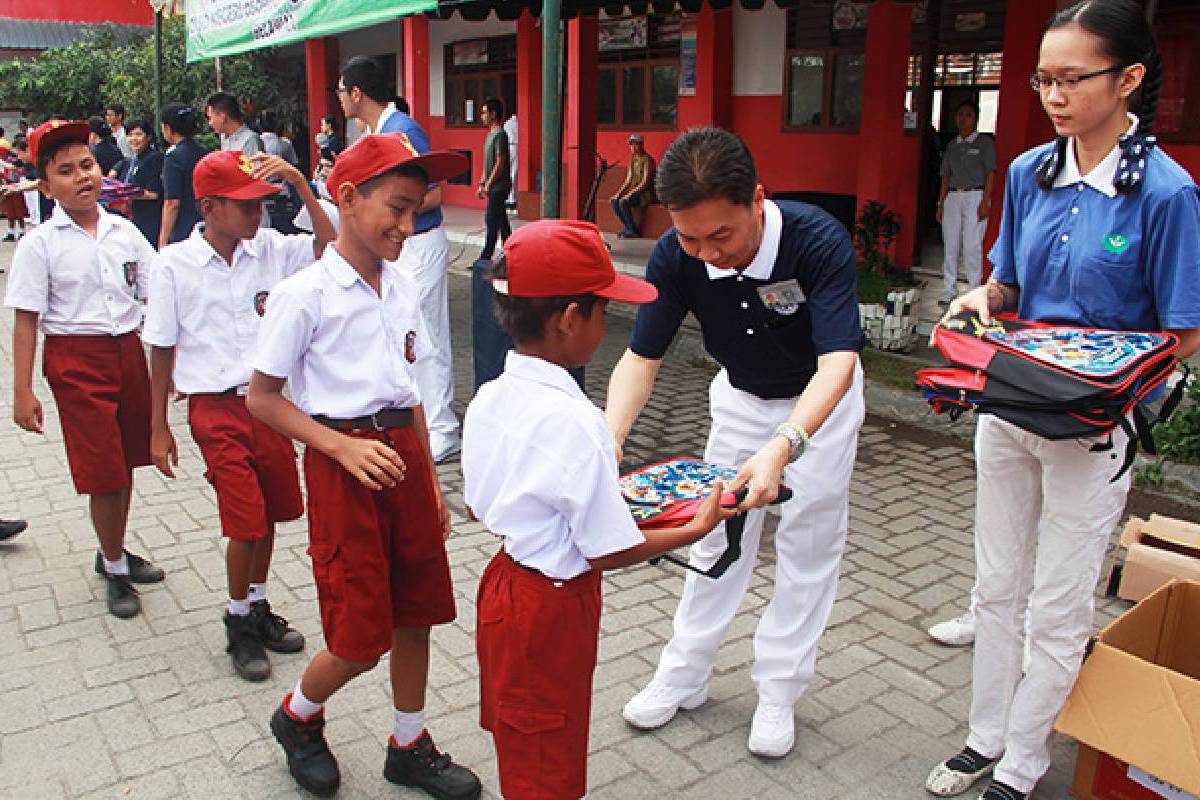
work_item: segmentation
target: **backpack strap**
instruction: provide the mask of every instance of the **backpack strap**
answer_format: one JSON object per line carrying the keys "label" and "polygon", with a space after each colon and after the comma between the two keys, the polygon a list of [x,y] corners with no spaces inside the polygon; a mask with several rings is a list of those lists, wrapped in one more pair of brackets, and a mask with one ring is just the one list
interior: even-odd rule
{"label": "backpack strap", "polygon": [[742,551],[741,544],[748,513],[741,513],[725,521],[727,545],[725,550],[717,560],[707,569],[703,570],[691,565],[688,561],[678,558],[668,553],[649,560],[651,565],[656,565],[661,559],[711,579],[719,579],[740,556]]}

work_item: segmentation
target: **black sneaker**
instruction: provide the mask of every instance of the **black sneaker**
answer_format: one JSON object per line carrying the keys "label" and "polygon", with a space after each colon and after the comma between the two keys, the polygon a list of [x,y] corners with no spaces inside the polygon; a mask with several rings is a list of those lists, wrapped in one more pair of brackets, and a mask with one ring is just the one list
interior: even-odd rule
{"label": "black sneaker", "polygon": [[393,739],[389,739],[384,771],[385,778],[392,783],[420,788],[430,795],[441,800],[476,800],[481,795],[481,784],[477,776],[466,768],[453,763],[450,755],[437,750],[427,730],[422,732],[414,743],[404,748],[397,747]]}
{"label": "black sneaker", "polygon": [[251,615],[241,616],[232,615],[227,611],[224,616],[224,621],[228,643],[226,650],[230,655],[235,670],[245,680],[256,682],[267,679],[271,671],[271,667],[258,632],[256,621]]}
{"label": "black sneaker", "polygon": [[111,614],[119,618],[131,618],[137,615],[141,610],[140,601],[137,590],[133,587],[129,575],[112,575],[105,573],[103,576],[106,582],[106,600],[108,609]]}
{"label": "black sneaker", "polygon": [[1025,800],[1027,794],[997,780],[993,779],[992,781],[980,796],[978,800]]}
{"label": "black sneaker", "polygon": [[[133,583],[144,584],[149,584],[163,581],[165,577],[164,571],[147,560],[124,549],[129,568],[129,578]],[[101,553],[97,551],[94,568],[96,573],[101,575],[105,574]]]}
{"label": "black sneaker", "polygon": [[304,723],[291,716],[282,704],[274,713],[270,722],[270,729],[286,753],[289,772],[300,786],[315,794],[325,796],[335,793],[340,783],[340,774],[337,762],[330,750],[323,734],[325,722],[323,712]]}
{"label": "black sneaker", "polygon": [[27,522],[24,520],[4,520],[0,519],[0,542],[9,539],[23,532],[27,527]]}
{"label": "black sneaker", "polygon": [[290,626],[287,620],[281,616],[272,612],[269,602],[265,599],[251,602],[251,617],[254,621],[256,629],[262,643],[267,649],[281,653],[297,653],[305,648],[305,636]]}

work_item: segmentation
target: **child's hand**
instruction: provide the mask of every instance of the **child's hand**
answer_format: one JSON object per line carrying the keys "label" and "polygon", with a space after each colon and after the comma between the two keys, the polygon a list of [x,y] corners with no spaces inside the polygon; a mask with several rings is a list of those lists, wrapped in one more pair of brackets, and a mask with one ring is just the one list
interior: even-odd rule
{"label": "child's hand", "polygon": [[344,436],[335,456],[336,460],[359,481],[369,488],[376,491],[386,488],[393,488],[404,479],[406,466],[399,454],[387,444],[373,439],[363,439]]}
{"label": "child's hand", "polygon": [[37,433],[43,433],[44,414],[41,404],[33,393],[18,392],[14,398],[14,420],[18,426],[27,431]]}
{"label": "child's hand", "polygon": [[151,438],[151,453],[153,465],[165,476],[174,479],[175,477],[172,467],[178,465],[178,453],[176,441],[169,427],[161,430],[153,430]]}
{"label": "child's hand", "polygon": [[712,492],[708,495],[700,506],[696,514],[688,525],[696,535],[692,541],[698,540],[708,533],[720,523],[733,517],[739,512],[736,507],[726,507],[721,505],[721,496],[725,489],[724,481],[717,481],[712,486]]}
{"label": "child's hand", "polygon": [[252,175],[255,179],[266,180],[272,178],[279,178],[291,184],[305,181],[301,172],[280,156],[263,153],[258,153],[248,157],[254,168]]}

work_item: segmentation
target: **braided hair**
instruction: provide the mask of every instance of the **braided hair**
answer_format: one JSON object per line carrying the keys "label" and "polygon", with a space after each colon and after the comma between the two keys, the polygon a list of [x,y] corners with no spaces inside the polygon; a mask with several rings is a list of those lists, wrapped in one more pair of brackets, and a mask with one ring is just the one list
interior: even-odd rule
{"label": "braided hair", "polygon": [[[1152,132],[1158,104],[1163,72],[1162,60],[1151,29],[1141,5],[1133,0],[1081,0],[1058,13],[1047,27],[1046,32],[1074,24],[1101,39],[1104,53],[1122,67],[1139,63],[1145,66],[1145,74],[1142,83],[1129,98],[1129,110],[1138,117],[1139,123],[1135,134],[1122,136],[1120,141],[1121,159],[1113,185],[1119,193],[1126,194],[1139,187],[1144,175],[1146,153],[1156,145]],[[1040,161],[1036,171],[1036,179],[1040,188],[1050,190],[1065,164],[1068,139],[1059,135],[1052,150]]]}

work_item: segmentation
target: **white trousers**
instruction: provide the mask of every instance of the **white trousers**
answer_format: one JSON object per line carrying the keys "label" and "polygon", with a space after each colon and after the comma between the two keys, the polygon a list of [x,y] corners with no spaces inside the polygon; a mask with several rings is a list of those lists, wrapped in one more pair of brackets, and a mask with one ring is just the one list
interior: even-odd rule
{"label": "white trousers", "polygon": [[[755,631],[752,676],[761,699],[780,705],[794,705],[813,677],[818,641],[826,626],[835,596],[848,522],[848,487],[856,455],[859,430],[865,414],[861,368],[856,367],[853,384],[797,461],[784,469],[784,481],[796,495],[781,507],[781,519],[775,533],[777,560],[774,591]],[[741,556],[719,580],[687,572],[683,594],[675,616],[673,636],[662,653],[656,676],[660,682],[679,687],[699,687],[707,682],[726,629],[737,613],[756,563],[765,512],[761,509],[750,512],[743,535]],[[710,386],[712,425],[704,458],[721,464],[740,465],[770,440],[777,426],[791,415],[796,398],[766,400],[732,387],[723,369]],[[711,566],[727,546],[723,524],[690,548],[690,562],[701,569]]]}
{"label": "white trousers", "polygon": [[[1023,792],[1030,792],[1050,766],[1049,740],[1053,724],[1077,676],[1093,620],[1095,590],[1110,537],[1123,512],[1130,484],[1130,473],[1110,483],[1120,465],[1127,437],[1119,431],[1113,433],[1113,450],[1092,453],[1093,440],[1050,441],[990,415],[980,415],[976,435],[977,488],[975,538],[977,578],[976,627],[969,746],[987,757],[1003,755],[995,770],[995,778]],[[1026,625],[1031,644],[1031,665],[1022,678],[1022,627],[1019,616],[1028,601]]]}
{"label": "white trousers", "polygon": [[943,298],[949,300],[958,296],[957,283],[958,268],[960,256],[963,262],[969,290],[979,286],[982,278],[982,244],[987,225],[987,219],[981,220],[977,218],[979,205],[982,199],[982,191],[952,191],[945,196],[943,208],[942,228],[944,247],[944,281]]}
{"label": "white trousers", "polygon": [[420,307],[433,344],[432,354],[414,365],[415,378],[421,395],[429,430],[432,450],[435,456],[450,446],[459,444],[460,425],[452,407],[454,392],[453,366],[448,291],[448,239],[443,229],[439,227],[424,233],[407,237],[396,264],[415,278],[420,294]]}

